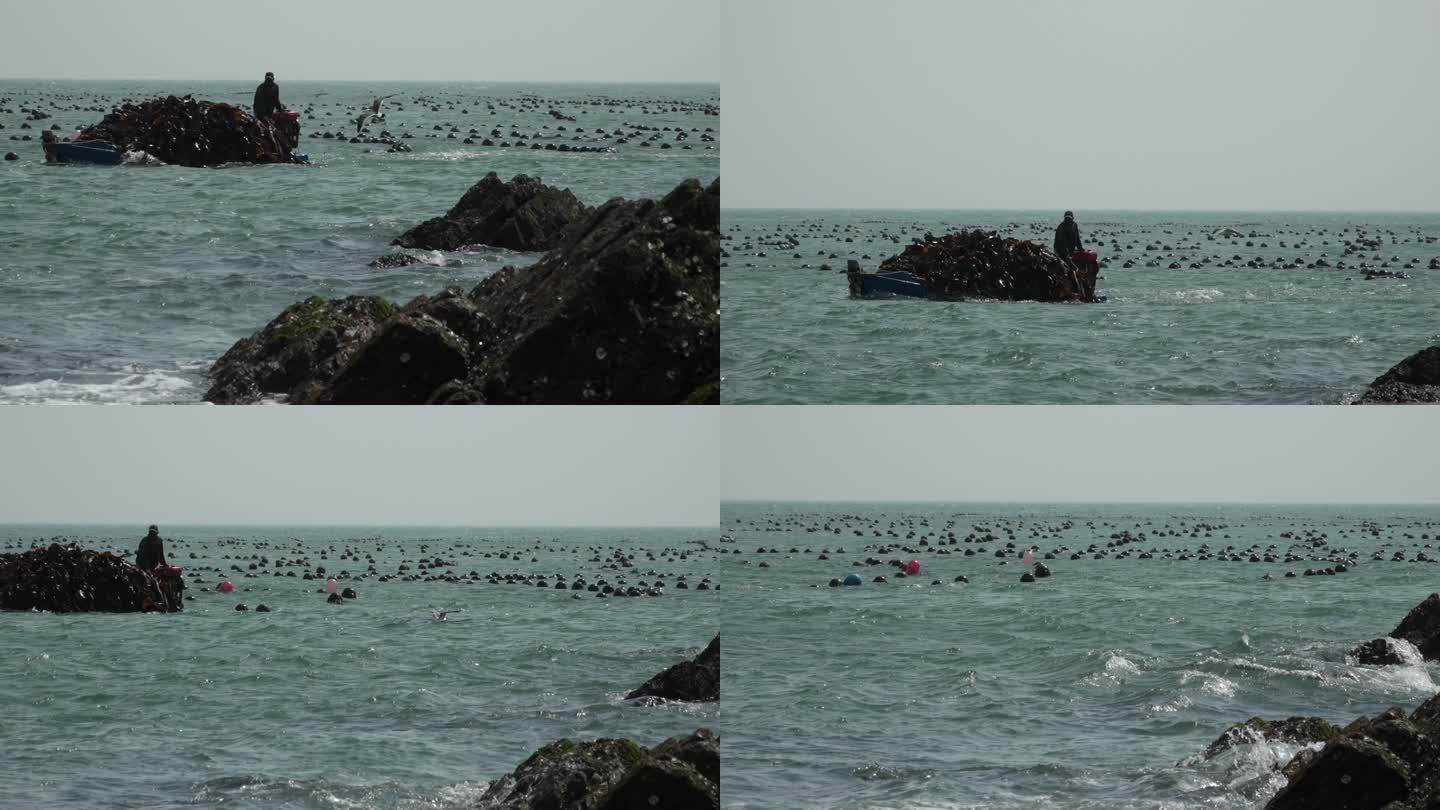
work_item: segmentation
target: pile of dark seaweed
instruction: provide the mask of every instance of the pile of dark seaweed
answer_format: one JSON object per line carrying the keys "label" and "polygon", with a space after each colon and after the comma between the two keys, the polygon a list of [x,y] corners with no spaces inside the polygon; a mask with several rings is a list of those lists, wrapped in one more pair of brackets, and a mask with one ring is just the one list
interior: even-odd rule
{"label": "pile of dark seaweed", "polygon": [[206,167],[232,163],[297,163],[282,138],[244,109],[228,104],[171,95],[135,104],[125,104],[114,109],[100,123],[80,132],[80,140],[97,140],[110,143],[126,151],[142,151],[166,163],[195,167]]}
{"label": "pile of dark seaweed", "polygon": [[965,230],[937,237],[930,235],[909,245],[902,253],[882,262],[879,272],[906,271],[917,276],[934,297],[953,299],[982,298],[986,299],[1090,302],[1094,299],[1095,271],[1082,269],[1031,241],[1006,238],[994,232],[979,230]]}
{"label": "pile of dark seaweed", "polygon": [[179,609],[163,591],[155,576],[109,552],[100,552],[71,545],[52,544],[16,554],[0,555],[0,608],[60,612],[102,611],[106,612],[171,611]]}

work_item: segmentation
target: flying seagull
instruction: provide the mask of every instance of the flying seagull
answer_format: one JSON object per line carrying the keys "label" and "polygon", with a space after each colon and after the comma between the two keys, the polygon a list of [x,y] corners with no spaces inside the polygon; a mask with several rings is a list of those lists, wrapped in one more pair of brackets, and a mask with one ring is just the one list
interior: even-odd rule
{"label": "flying seagull", "polygon": [[372,118],[378,117],[381,121],[385,117],[379,111],[383,100],[391,97],[397,94],[388,94],[388,95],[377,97],[373,100],[368,110],[361,113],[355,120],[357,127],[357,136],[368,121]]}

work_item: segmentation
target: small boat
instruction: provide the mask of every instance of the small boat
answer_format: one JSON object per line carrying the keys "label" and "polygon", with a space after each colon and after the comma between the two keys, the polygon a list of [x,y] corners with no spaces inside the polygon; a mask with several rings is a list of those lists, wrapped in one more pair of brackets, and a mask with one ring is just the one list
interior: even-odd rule
{"label": "small boat", "polygon": [[869,298],[902,296],[923,298],[928,297],[927,289],[916,275],[909,272],[897,271],[895,272],[865,273],[851,274],[850,279],[850,287],[852,296]]}
{"label": "small boat", "polygon": [[116,145],[102,141],[77,141],[75,142],[48,142],[43,144],[47,162],[66,163],[89,163],[107,165],[121,164],[123,157],[122,151]]}

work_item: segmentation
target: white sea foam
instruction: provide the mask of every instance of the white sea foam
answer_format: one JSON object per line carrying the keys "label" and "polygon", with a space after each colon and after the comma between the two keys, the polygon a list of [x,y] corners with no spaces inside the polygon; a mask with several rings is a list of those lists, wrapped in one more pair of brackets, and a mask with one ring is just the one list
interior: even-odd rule
{"label": "white sea foam", "polygon": [[195,386],[191,380],[176,370],[162,370],[131,367],[122,376],[106,381],[74,381],[63,378],[41,380],[0,386],[0,401],[29,404],[50,403],[108,403],[133,404],[194,399],[190,393]]}
{"label": "white sea foam", "polygon": [[1184,670],[1181,675],[1181,686],[1188,686],[1198,682],[1200,692],[1217,697],[1227,698],[1234,697],[1236,686],[1234,682],[1216,674],[1193,670]]}
{"label": "white sea foam", "polygon": [[157,157],[153,156],[142,150],[136,150],[132,151],[125,151],[122,155],[122,163],[127,165],[163,166],[167,165]]}
{"label": "white sea foam", "polygon": [[1217,300],[1225,295],[1221,290],[1213,288],[1201,288],[1203,289],[1183,290],[1174,293],[1174,297],[1182,301],[1195,302],[1209,302]]}

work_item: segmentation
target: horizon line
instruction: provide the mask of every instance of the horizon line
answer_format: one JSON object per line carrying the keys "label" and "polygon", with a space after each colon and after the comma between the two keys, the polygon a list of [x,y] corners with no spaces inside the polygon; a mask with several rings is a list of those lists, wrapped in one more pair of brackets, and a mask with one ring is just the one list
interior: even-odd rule
{"label": "horizon line", "polygon": [[[1094,213],[1134,213],[1138,212],[1155,213],[1271,214],[1278,213],[1316,214],[1440,214],[1440,208],[1434,209],[1293,209],[1278,208],[1258,209],[1181,208],[1096,208],[1087,210]],[[872,213],[895,212],[987,213],[1006,212],[1031,213],[1049,213],[1067,210],[1062,208],[933,208],[929,207],[909,208],[887,207],[883,208],[829,207],[818,208],[725,206],[722,201],[721,211],[758,212],[861,212]]]}
{"label": "horizon line", "polygon": [[867,504],[939,504],[961,506],[1011,505],[1043,506],[1047,505],[1134,506],[1323,506],[1413,506],[1440,507],[1440,501],[1361,501],[1347,502],[1325,501],[1265,501],[1211,500],[1189,501],[1152,500],[1130,501],[1060,500],[956,500],[934,499],[906,500],[805,500],[770,498],[729,498],[721,500],[721,506],[730,503]]}
{"label": "horizon line", "polygon": [[[410,524],[348,524],[283,522],[267,523],[196,523],[176,522],[168,525],[185,528],[305,528],[360,529],[443,529],[488,530],[514,529],[533,530],[606,529],[712,530],[719,527],[708,525],[623,525],[615,524],[597,525],[575,524],[525,525]],[[150,525],[167,525],[130,521],[107,522],[103,521],[53,522],[20,521],[0,522],[2,527],[113,527],[133,524],[142,529]]]}
{"label": "horizon line", "polygon": [[[458,83],[597,84],[632,84],[653,85],[722,84],[717,80],[684,80],[588,79],[507,79],[497,78],[475,79],[438,79],[434,78],[414,79],[335,79],[292,76],[286,80],[305,82],[355,83],[436,83],[443,82]],[[187,78],[159,77],[67,76],[24,77],[0,76],[0,82],[13,81],[33,81],[37,82],[56,81],[177,82],[210,82],[255,81],[254,77],[191,77]]]}

